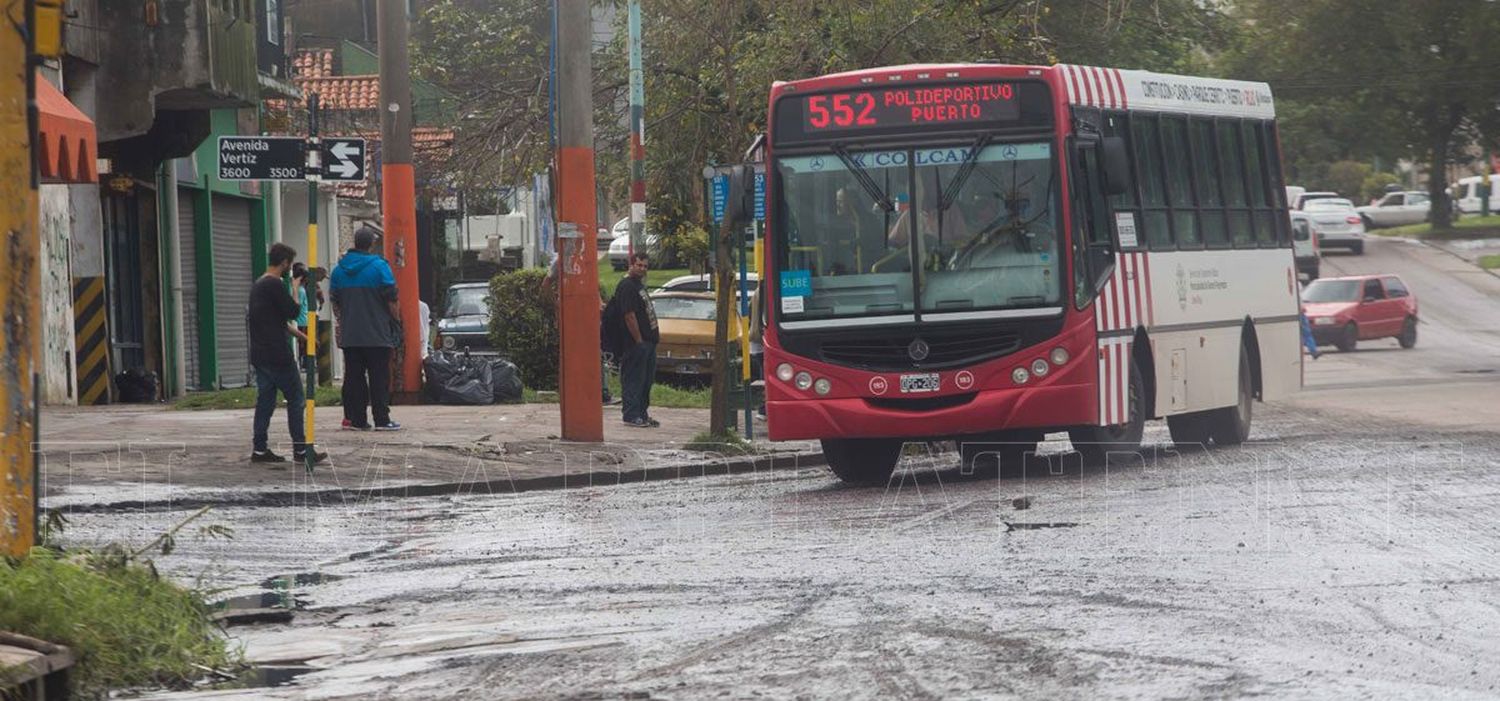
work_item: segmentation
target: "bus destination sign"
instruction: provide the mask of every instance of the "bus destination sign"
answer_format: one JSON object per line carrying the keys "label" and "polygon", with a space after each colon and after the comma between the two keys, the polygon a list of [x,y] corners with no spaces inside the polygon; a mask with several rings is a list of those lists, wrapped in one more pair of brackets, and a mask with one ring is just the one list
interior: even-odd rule
{"label": "bus destination sign", "polygon": [[1015,85],[1010,83],[986,83],[965,85],[884,87],[829,94],[810,95],[801,98],[803,132],[810,134],[826,131],[839,131],[898,126],[912,126],[961,122],[1013,121],[1019,117],[1020,111]]}

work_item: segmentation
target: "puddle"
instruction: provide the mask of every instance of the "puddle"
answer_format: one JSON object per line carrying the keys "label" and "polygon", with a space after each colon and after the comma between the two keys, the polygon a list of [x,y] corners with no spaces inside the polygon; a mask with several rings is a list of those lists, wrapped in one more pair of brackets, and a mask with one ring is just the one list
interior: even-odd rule
{"label": "puddle", "polygon": [[244,688],[265,688],[286,686],[300,676],[316,670],[317,668],[304,665],[269,665],[253,667],[240,679]]}
{"label": "puddle", "polygon": [[1008,530],[1035,530],[1057,528],[1070,528],[1079,526],[1081,524],[1074,522],[1032,522],[1028,523],[1016,522],[1005,522]]}
{"label": "puddle", "polygon": [[270,578],[261,582],[261,586],[268,589],[282,589],[286,588],[311,586],[343,580],[346,576],[325,574],[318,572],[309,572],[284,575]]}
{"label": "puddle", "polygon": [[1496,372],[1496,370],[1492,368],[1484,368],[1480,369],[1468,369],[1455,371],[1458,374],[1492,374]]}
{"label": "puddle", "polygon": [[297,590],[344,579],[344,576],[332,575],[316,572],[307,572],[272,577],[261,582],[262,592],[227,598],[214,604],[215,610],[229,614],[226,618],[234,621],[255,622],[257,618],[235,616],[234,612],[249,611],[281,610],[292,611],[306,609],[310,600]]}

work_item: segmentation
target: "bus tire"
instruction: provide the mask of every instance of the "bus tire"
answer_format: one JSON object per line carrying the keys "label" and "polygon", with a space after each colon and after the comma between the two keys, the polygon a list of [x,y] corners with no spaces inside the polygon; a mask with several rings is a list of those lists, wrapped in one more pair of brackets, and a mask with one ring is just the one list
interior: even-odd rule
{"label": "bus tire", "polygon": [[887,483],[899,458],[903,442],[898,439],[822,439],[821,444],[827,463],[836,476],[844,483],[858,485],[883,485]]}
{"label": "bus tire", "polygon": [[1139,452],[1143,436],[1145,415],[1144,401],[1145,391],[1143,376],[1137,362],[1132,358],[1129,368],[1128,403],[1128,419],[1126,423],[1113,426],[1086,426],[1069,429],[1069,436],[1075,448],[1088,463],[1103,463],[1108,453]]}
{"label": "bus tire", "polygon": [[1253,413],[1253,404],[1254,400],[1250,362],[1248,353],[1242,348],[1239,363],[1237,401],[1235,405],[1212,410],[1206,414],[1206,423],[1215,444],[1223,446],[1238,445],[1248,439]]}
{"label": "bus tire", "polygon": [[1205,415],[1200,412],[1195,412],[1170,416],[1166,418],[1170,436],[1175,446],[1180,448],[1205,449],[1211,439],[1211,435]]}

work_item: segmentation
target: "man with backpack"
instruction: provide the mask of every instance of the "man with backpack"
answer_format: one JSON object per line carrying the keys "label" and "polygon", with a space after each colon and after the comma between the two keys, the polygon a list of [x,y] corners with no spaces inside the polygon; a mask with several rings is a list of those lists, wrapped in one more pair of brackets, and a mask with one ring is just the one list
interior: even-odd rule
{"label": "man with backpack", "polygon": [[620,281],[605,311],[601,337],[619,359],[623,399],[622,410],[624,424],[634,427],[657,427],[661,424],[649,416],[649,400],[656,369],[656,345],[659,340],[658,324],[651,299],[643,281],[649,268],[649,257],[643,251],[631,255],[628,274]]}

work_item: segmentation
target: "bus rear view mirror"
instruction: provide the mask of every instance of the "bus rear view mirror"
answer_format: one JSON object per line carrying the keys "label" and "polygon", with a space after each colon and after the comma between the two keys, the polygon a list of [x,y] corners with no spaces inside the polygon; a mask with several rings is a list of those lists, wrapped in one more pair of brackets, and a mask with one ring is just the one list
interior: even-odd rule
{"label": "bus rear view mirror", "polygon": [[1117,136],[1107,136],[1102,139],[1101,158],[1104,174],[1104,184],[1107,194],[1113,196],[1125,194],[1133,189],[1133,184],[1130,177],[1129,156],[1124,139]]}

